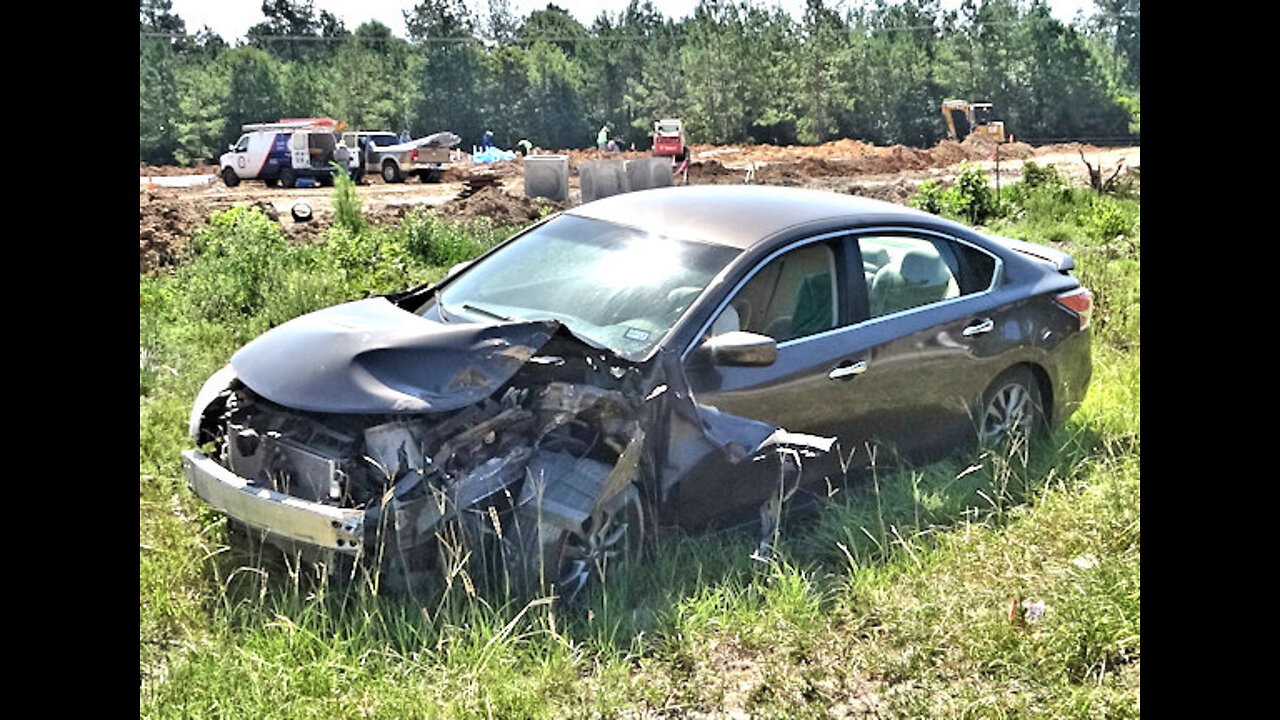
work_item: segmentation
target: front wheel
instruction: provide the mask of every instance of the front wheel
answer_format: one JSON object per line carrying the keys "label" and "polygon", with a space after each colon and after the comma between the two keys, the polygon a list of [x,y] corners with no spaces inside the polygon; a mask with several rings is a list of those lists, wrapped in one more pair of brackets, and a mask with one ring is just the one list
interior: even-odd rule
{"label": "front wheel", "polygon": [[635,485],[630,485],[600,507],[576,529],[571,530],[546,522],[540,522],[535,510],[523,508],[517,511],[515,534],[516,554],[511,580],[517,590],[530,595],[540,591],[553,594],[562,602],[574,603],[590,585],[606,580],[608,572],[638,558],[644,543],[646,518],[641,493]]}
{"label": "front wheel", "polygon": [[385,183],[396,183],[401,182],[402,178],[399,168],[392,162],[386,162],[382,168],[382,177]]}
{"label": "front wheel", "polygon": [[232,167],[227,167],[222,170],[221,176],[224,183],[227,187],[236,187],[241,180]]}
{"label": "front wheel", "polygon": [[1000,374],[992,383],[983,395],[978,423],[979,439],[983,444],[992,445],[1011,440],[1025,439],[1042,424],[1045,415],[1038,384],[1027,366],[1015,366]]}

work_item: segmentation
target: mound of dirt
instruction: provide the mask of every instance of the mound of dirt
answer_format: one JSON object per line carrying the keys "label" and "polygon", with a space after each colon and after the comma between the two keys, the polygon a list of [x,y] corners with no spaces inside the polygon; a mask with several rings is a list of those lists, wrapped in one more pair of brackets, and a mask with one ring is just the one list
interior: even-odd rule
{"label": "mound of dirt", "polygon": [[993,158],[998,144],[1002,159],[1026,158],[1034,153],[1034,149],[1026,143],[1015,142],[999,144],[994,139],[987,135],[975,133],[968,136],[961,145],[969,160],[985,160]]}
{"label": "mound of dirt", "polygon": [[905,179],[899,179],[893,182],[877,183],[852,183],[840,189],[844,193],[890,202],[901,205],[907,205],[919,188],[919,182]]}
{"label": "mound of dirt", "polygon": [[171,195],[142,190],[140,194],[140,274],[175,265],[196,230],[208,223],[203,209],[196,202],[188,202]]}
{"label": "mound of dirt", "polygon": [[542,199],[535,199],[513,195],[496,185],[491,185],[480,190],[468,197],[449,201],[439,206],[439,212],[444,216],[467,223],[475,222],[486,217],[496,225],[526,223],[541,218],[544,214],[544,208],[561,209],[561,205]]}
{"label": "mound of dirt", "polygon": [[211,165],[201,165],[190,167],[168,166],[155,166],[140,162],[140,177],[168,177],[188,175],[208,175],[217,174],[218,167]]}
{"label": "mound of dirt", "polygon": [[695,175],[700,178],[732,177],[736,179],[740,179],[742,175],[741,171],[727,168],[719,162],[715,160],[708,160],[701,162],[694,162],[690,164],[689,172],[691,176]]}

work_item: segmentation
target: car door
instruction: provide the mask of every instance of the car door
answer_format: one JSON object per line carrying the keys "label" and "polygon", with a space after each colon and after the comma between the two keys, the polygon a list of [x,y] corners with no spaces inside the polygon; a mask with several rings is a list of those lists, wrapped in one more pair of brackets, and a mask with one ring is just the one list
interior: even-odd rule
{"label": "car door", "polygon": [[[693,346],[685,356],[685,374],[695,401],[730,414],[759,420],[794,431],[825,433],[834,429],[844,413],[830,402],[828,372],[856,355],[839,331],[849,320],[846,244],[838,233],[797,242],[764,259],[742,276],[695,345],[706,339],[737,330],[770,336],[777,341],[777,360],[766,367],[734,367],[710,364]],[[758,507],[778,488],[776,468],[769,463],[742,463],[729,468],[700,468],[691,474],[698,482],[685,483],[680,509],[682,522],[698,522],[701,510],[718,513]]]}
{"label": "car door", "polygon": [[[791,430],[838,437],[841,461],[861,467],[895,454],[914,460],[929,460],[962,443],[972,428],[969,411],[992,373],[990,356],[999,354],[986,339],[999,322],[988,293],[998,274],[998,260],[988,253],[936,234],[906,229],[842,233],[819,241],[831,250],[839,282],[835,289],[838,311],[834,322],[793,325],[784,332],[766,316],[755,315],[753,286],[771,282],[772,266],[788,255],[768,259],[737,287],[711,326],[711,334],[733,328],[725,315],[741,314],[740,299],[745,298],[749,319],[736,328],[771,336],[777,341],[777,361],[766,367],[685,366],[691,387],[699,401],[731,413],[762,420]],[[801,317],[806,314],[798,289],[793,307]]]}
{"label": "car door", "polygon": [[832,396],[853,408],[842,422],[842,444],[848,451],[863,452],[860,464],[900,458],[915,462],[928,462],[954,451],[973,436],[973,407],[997,369],[1001,354],[1007,347],[998,332],[1008,311],[991,294],[999,276],[1000,262],[995,256],[956,238],[926,231],[900,228],[862,232],[851,238],[862,267],[861,283],[855,279],[849,289],[856,304],[851,334],[856,335],[863,371],[834,379]]}
{"label": "car door", "polygon": [[229,166],[233,168],[237,176],[243,179],[252,178],[252,171],[249,162],[249,154],[252,136],[251,134],[243,134],[229,152],[231,156]]}

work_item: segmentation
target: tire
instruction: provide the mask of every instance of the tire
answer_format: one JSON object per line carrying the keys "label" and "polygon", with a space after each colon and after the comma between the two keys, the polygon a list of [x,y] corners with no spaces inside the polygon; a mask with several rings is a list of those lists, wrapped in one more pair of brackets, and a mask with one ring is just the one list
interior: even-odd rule
{"label": "tire", "polygon": [[386,162],[382,167],[381,175],[385,183],[398,183],[404,180],[397,165],[393,162]]}
{"label": "tire", "polygon": [[1043,428],[1045,415],[1039,386],[1029,368],[1022,364],[1008,369],[995,378],[982,397],[979,414],[976,420],[979,441],[985,445],[995,445],[1020,439],[1025,440],[1034,432]]}
{"label": "tire", "polygon": [[508,569],[513,591],[528,596],[541,593],[553,596],[560,602],[572,604],[583,597],[589,587],[607,578],[609,570],[638,558],[644,545],[646,516],[642,494],[635,485],[629,485],[584,522],[580,529],[573,531],[545,522],[539,524],[536,510],[526,506],[517,510]]}
{"label": "tire", "polygon": [[297,177],[296,172],[291,168],[287,167],[280,170],[279,181],[284,188],[294,188],[297,181]]}
{"label": "tire", "polygon": [[272,188],[277,187],[279,182],[277,178],[267,178],[263,180],[266,187]]}
{"label": "tire", "polygon": [[235,187],[240,183],[240,179],[233,168],[229,167],[225,167],[221,173],[222,180],[227,187]]}
{"label": "tire", "polygon": [[420,176],[423,183],[430,183],[434,184],[442,182],[443,171],[439,169],[432,169],[426,171]]}
{"label": "tire", "polygon": [[333,175],[321,175],[317,177],[319,185],[323,187],[330,187],[334,185],[334,179]]}

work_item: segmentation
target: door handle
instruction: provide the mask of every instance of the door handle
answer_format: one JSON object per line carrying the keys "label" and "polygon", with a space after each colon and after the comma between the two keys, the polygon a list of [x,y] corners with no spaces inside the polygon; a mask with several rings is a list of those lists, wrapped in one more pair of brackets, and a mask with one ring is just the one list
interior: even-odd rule
{"label": "door handle", "polygon": [[968,326],[962,332],[963,336],[967,337],[971,337],[987,333],[993,330],[994,324],[991,319],[984,319]]}
{"label": "door handle", "polygon": [[859,361],[849,365],[844,365],[838,366],[830,371],[828,375],[829,379],[836,380],[864,373],[868,367],[866,361]]}

